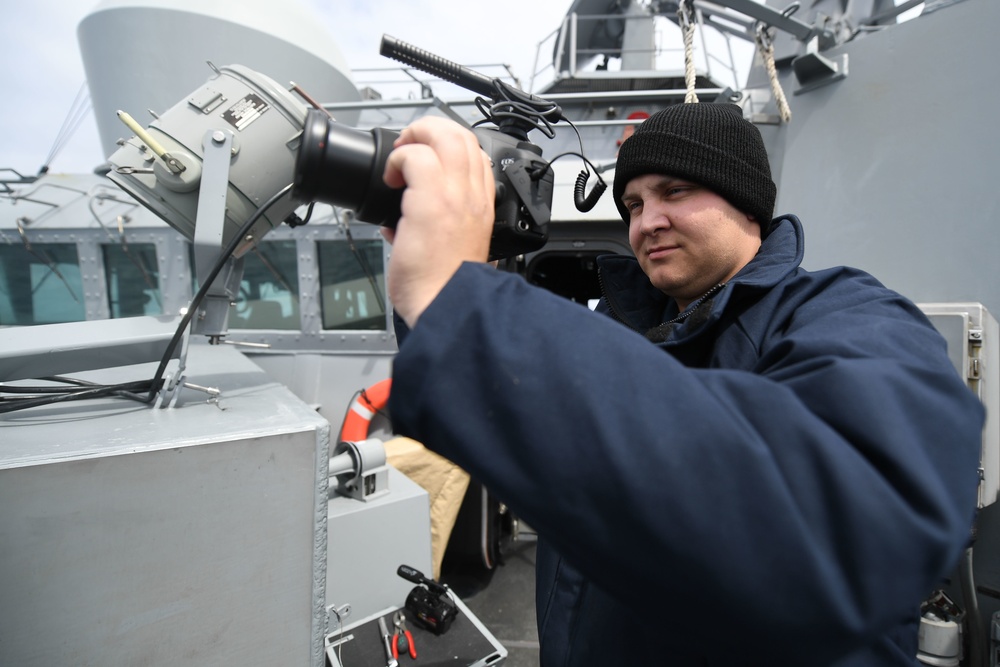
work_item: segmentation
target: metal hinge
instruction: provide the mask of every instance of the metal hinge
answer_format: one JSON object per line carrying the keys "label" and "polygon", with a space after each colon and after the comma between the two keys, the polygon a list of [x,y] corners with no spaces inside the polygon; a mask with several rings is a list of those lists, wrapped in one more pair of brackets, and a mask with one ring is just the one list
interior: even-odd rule
{"label": "metal hinge", "polygon": [[983,330],[976,328],[970,328],[968,332],[968,337],[970,349],[970,354],[968,371],[967,375],[969,380],[979,380],[981,377],[981,362],[978,356],[978,348],[981,348],[983,343]]}

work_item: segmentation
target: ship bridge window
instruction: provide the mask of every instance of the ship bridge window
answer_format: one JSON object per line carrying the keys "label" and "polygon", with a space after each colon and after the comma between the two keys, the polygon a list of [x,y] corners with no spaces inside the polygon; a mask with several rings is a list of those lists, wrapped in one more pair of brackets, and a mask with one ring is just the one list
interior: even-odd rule
{"label": "ship bridge window", "polygon": [[383,242],[379,239],[372,240],[340,241],[322,241],[318,243],[318,252],[321,287],[321,304],[324,329],[355,330],[384,330],[386,326],[386,313],[383,250]]}
{"label": "ship bridge window", "polygon": [[86,319],[83,288],[76,245],[56,243],[0,244],[0,325],[32,325],[82,321]]}
{"label": "ship bridge window", "polygon": [[297,330],[301,328],[296,240],[264,241],[245,257],[240,293],[230,312],[229,327],[233,329],[262,329]]}
{"label": "ship bridge window", "polygon": [[151,315],[161,315],[163,310],[155,243],[130,244],[103,245],[103,253],[109,309],[112,318],[118,318]]}

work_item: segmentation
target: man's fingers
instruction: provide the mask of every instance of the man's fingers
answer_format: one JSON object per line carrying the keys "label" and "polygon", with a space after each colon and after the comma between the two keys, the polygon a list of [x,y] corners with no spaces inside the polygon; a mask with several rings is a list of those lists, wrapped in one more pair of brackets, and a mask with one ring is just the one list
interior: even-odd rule
{"label": "man's fingers", "polygon": [[426,117],[403,129],[387,159],[383,178],[390,187],[406,187],[402,197],[400,220],[394,232],[383,231],[383,235],[393,243],[388,275],[389,294],[397,311],[411,327],[464,261],[481,262],[487,260],[494,217],[495,188],[488,156],[481,150],[476,135],[458,123],[440,117]]}
{"label": "man's fingers", "polygon": [[[419,179],[426,178],[428,182],[440,179],[443,170],[448,169],[460,174],[466,174],[470,179],[468,186],[480,191],[486,185],[486,181],[480,182],[471,180],[484,161],[484,155],[474,134],[456,123],[447,119],[431,116],[421,119],[404,129],[394,143],[394,149],[387,161],[383,180],[391,187],[401,187],[416,184]],[[426,148],[421,150],[415,150],[417,146]],[[488,188],[492,188],[491,180]]]}
{"label": "man's fingers", "polygon": [[417,180],[421,174],[429,174],[430,170],[439,171],[440,165],[436,156],[428,146],[403,144],[393,149],[386,161],[383,179],[390,188],[402,188],[409,184],[417,184]]}

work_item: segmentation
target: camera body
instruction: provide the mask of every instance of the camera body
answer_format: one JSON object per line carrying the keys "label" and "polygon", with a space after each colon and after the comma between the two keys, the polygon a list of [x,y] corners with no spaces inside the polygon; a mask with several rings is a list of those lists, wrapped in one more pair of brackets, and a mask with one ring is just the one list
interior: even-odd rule
{"label": "camera body", "polygon": [[534,144],[492,128],[478,128],[474,130],[481,147],[490,157],[496,187],[494,227],[490,247],[490,259],[501,259],[532,251],[542,247],[548,239],[548,224],[550,220],[554,178],[553,172],[542,158],[542,150]]}
{"label": "camera body", "polygon": [[[319,110],[311,109],[307,114],[295,169],[293,196],[306,201],[319,201],[354,210],[357,220],[394,228],[400,217],[402,190],[389,188],[382,180],[386,160],[399,133],[382,128],[365,131],[338,123]],[[541,248],[547,240],[553,190],[553,172],[542,159],[542,150],[532,143],[495,128],[474,128],[474,132],[482,148],[490,158],[496,187],[494,228],[490,248],[490,259],[502,259]]]}
{"label": "camera body", "polygon": [[[481,147],[490,158],[496,187],[494,227],[489,259],[503,259],[539,249],[547,242],[553,192],[554,176],[539,147],[527,140],[528,132],[536,128],[552,136],[551,124],[563,119],[561,109],[554,103],[527,93],[384,34],[380,53],[491,99],[489,106],[482,97],[476,100],[477,106],[495,127],[477,127],[473,129]],[[359,220],[394,228],[399,219],[402,191],[389,188],[382,180],[386,160],[398,133],[384,128],[362,131],[336,122],[322,110],[308,111],[296,164],[292,195],[303,201],[320,201],[352,209]]]}

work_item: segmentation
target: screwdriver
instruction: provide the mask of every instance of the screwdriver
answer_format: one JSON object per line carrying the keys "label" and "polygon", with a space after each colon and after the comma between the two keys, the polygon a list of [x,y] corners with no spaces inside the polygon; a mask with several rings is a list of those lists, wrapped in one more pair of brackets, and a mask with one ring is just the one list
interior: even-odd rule
{"label": "screwdriver", "polygon": [[396,667],[399,665],[394,657],[393,657],[390,643],[390,639],[387,627],[383,617],[379,617],[378,623],[382,636],[387,659],[387,667]]}

